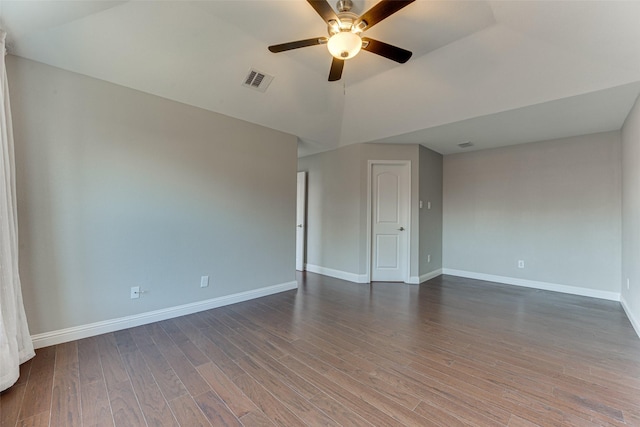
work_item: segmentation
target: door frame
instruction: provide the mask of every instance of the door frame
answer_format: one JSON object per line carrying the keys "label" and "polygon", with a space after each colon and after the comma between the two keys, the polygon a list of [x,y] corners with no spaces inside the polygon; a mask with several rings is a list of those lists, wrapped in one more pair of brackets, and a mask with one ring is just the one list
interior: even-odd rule
{"label": "door frame", "polygon": [[[295,269],[298,271],[306,271],[306,264],[307,216],[307,171],[298,171],[296,177],[296,250],[295,248],[296,262]],[[299,208],[302,208],[302,223],[299,223],[298,218]],[[299,231],[301,234],[301,242],[298,238]],[[298,264],[298,255],[300,255],[300,264]]]}
{"label": "door frame", "polygon": [[366,282],[370,284],[372,275],[372,244],[373,224],[372,217],[373,211],[372,206],[373,200],[372,193],[373,189],[372,180],[373,165],[393,165],[406,166],[408,169],[409,181],[404,185],[408,186],[408,191],[409,197],[407,209],[407,219],[408,221],[406,229],[407,233],[406,246],[407,244],[406,252],[407,256],[405,270],[403,280],[405,283],[409,283],[411,260],[412,256],[411,249],[411,228],[413,200],[412,189],[412,181],[411,160],[369,160],[367,168],[367,209],[366,217],[367,221],[366,230]]}

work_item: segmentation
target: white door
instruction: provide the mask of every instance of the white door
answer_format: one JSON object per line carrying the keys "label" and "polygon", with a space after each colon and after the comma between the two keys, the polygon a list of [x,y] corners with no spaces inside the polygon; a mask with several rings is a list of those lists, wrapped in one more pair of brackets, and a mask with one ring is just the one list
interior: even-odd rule
{"label": "white door", "polygon": [[372,238],[371,281],[407,281],[409,274],[409,248],[410,188],[410,164],[377,164],[373,163],[371,170],[371,187]]}
{"label": "white door", "polygon": [[306,218],[306,172],[297,172],[297,193],[296,216],[296,270],[301,271],[305,270],[304,262]]}

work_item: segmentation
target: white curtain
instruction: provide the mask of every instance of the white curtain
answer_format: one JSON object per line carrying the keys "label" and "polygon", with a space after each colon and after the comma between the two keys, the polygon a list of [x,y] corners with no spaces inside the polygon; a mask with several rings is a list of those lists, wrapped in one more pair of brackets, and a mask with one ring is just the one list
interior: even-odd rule
{"label": "white curtain", "polygon": [[0,391],[7,389],[16,382],[19,376],[19,365],[34,356],[34,351],[27,324],[22,298],[21,287],[18,268],[18,241],[14,151],[8,87],[5,60],[5,43],[6,33],[0,31],[0,52],[1,62],[0,67],[1,79],[0,86],[0,232]]}

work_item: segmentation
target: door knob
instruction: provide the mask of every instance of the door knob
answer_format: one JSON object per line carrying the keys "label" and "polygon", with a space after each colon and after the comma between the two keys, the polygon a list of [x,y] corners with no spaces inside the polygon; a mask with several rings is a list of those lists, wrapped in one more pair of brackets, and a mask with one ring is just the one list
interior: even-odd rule
{"label": "door knob", "polygon": [[298,224],[297,226],[298,228],[302,228],[304,226],[302,224]]}
{"label": "door knob", "polygon": [[405,229],[404,227],[401,227],[397,230],[402,231],[406,230]]}

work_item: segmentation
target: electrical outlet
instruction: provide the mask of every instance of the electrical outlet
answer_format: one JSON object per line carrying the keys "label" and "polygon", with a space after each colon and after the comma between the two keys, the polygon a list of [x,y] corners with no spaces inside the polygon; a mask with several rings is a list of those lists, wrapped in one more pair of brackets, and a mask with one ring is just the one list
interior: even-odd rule
{"label": "electrical outlet", "polygon": [[518,268],[523,269],[525,268],[525,264],[524,260],[518,260]]}
{"label": "electrical outlet", "polygon": [[427,262],[430,263],[431,261],[431,255],[429,255],[431,254],[427,255]]}
{"label": "electrical outlet", "polygon": [[136,299],[140,297],[140,287],[138,286],[133,286],[135,287],[131,287],[131,291],[130,298],[132,299]]}
{"label": "electrical outlet", "polygon": [[431,208],[431,203],[429,200],[427,203],[427,209],[430,210]]}
{"label": "electrical outlet", "polygon": [[209,285],[209,276],[201,276],[201,280],[200,285],[201,288],[208,287]]}

